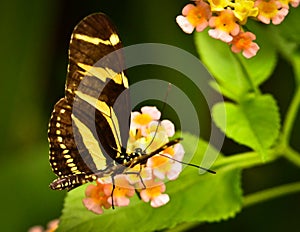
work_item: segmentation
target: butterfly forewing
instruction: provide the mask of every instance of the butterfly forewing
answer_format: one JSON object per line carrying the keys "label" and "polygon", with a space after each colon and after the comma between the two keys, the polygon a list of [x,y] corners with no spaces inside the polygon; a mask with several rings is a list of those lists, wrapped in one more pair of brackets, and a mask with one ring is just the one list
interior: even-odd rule
{"label": "butterfly forewing", "polygon": [[[122,45],[119,39],[118,35],[114,26],[106,15],[98,13],[100,14],[93,14],[83,19],[75,28],[72,34],[69,49],[69,62],[66,86],[66,96],[69,100],[74,98],[75,93],[74,92],[78,87],[83,77],[88,74],[88,69],[92,67],[102,58],[114,51],[122,47]],[[123,70],[123,58],[119,56],[119,59],[112,62],[107,61],[106,67],[112,68],[114,66],[116,71]],[[113,35],[114,40],[110,41],[111,36]],[[99,95],[99,90],[97,94]]]}
{"label": "butterfly forewing", "polygon": [[[122,47],[121,43],[115,28],[107,16],[103,14],[93,14],[82,20],[75,28],[72,34],[69,51],[69,62],[66,86],[66,96],[56,103],[50,121],[48,134],[50,145],[50,162],[54,173],[60,178],[56,183],[60,184],[53,184],[53,188],[63,188],[64,183],[61,184],[66,176],[72,176],[72,181],[68,181],[68,189],[78,186],[80,181],[84,182],[84,174],[89,175],[102,170],[106,170],[113,164],[115,159],[119,156],[121,148],[126,146],[129,133],[129,117],[131,109],[129,102],[128,87],[128,82],[123,70],[123,57],[121,52],[110,54]],[[75,179],[74,175],[78,175]]]}

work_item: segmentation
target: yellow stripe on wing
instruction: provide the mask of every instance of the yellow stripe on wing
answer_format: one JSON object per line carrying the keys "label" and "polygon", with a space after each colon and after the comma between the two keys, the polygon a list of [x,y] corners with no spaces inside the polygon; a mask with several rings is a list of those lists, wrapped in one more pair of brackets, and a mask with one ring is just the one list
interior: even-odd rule
{"label": "yellow stripe on wing", "polygon": [[105,168],[106,166],[106,159],[101,150],[100,145],[99,147],[99,142],[94,136],[88,127],[83,123],[75,116],[72,114],[71,116],[82,137],[82,138],[84,145],[87,149],[91,155],[95,164],[97,168],[97,169],[101,170]]}
{"label": "yellow stripe on wing", "polygon": [[87,35],[81,34],[75,34],[74,33],[73,38],[80,40],[97,45],[101,44],[114,46],[121,42],[120,41],[118,35],[113,33],[108,40],[103,40],[97,37],[92,37]]}
{"label": "yellow stripe on wing", "polygon": [[120,138],[120,129],[119,125],[118,120],[112,107],[108,106],[105,102],[95,98],[89,95],[85,94],[80,91],[75,91],[75,94],[80,98],[88,103],[102,113],[110,127],[112,132],[115,139],[115,142],[117,146],[117,151],[121,151],[121,146],[122,146]]}
{"label": "yellow stripe on wing", "polygon": [[114,72],[112,69],[99,67],[89,65],[82,63],[77,63],[78,66],[84,70],[85,71],[82,71],[78,70],[79,73],[84,76],[94,76],[103,82],[106,82],[107,79],[111,79],[117,84],[123,84],[125,88],[128,88],[128,81],[126,77],[123,72],[119,73]]}

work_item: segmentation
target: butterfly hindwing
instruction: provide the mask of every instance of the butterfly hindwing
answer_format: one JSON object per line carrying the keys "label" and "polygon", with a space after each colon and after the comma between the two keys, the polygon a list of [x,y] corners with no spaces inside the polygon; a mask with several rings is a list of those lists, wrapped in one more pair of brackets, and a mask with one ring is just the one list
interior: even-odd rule
{"label": "butterfly hindwing", "polygon": [[[88,154],[88,151],[79,150],[75,142],[74,134],[73,129],[71,117],[72,112],[72,108],[63,97],[62,99],[58,101],[54,107],[50,121],[49,126],[49,130],[48,134],[50,145],[50,162],[53,170],[56,175],[61,176],[66,176],[72,174],[86,173],[90,173],[92,169],[96,169],[94,162]],[[79,138],[76,139],[79,141]]]}

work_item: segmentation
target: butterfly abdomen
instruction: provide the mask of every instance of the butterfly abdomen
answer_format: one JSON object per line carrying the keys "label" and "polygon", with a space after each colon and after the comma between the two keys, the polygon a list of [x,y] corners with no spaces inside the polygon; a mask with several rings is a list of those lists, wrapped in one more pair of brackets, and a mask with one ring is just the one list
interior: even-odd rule
{"label": "butterfly abdomen", "polygon": [[50,188],[54,190],[65,190],[63,189],[71,190],[79,186],[88,182],[92,182],[96,180],[97,178],[95,175],[91,174],[90,175],[86,174],[73,174],[75,175],[70,175],[65,177],[61,177],[55,180],[50,184]]}

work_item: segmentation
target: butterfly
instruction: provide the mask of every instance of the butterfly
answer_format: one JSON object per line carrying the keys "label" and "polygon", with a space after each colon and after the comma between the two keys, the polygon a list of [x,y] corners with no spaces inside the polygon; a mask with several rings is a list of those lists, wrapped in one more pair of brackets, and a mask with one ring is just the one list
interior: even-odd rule
{"label": "butterfly", "polygon": [[65,97],[61,98],[55,105],[49,123],[48,138],[50,146],[50,162],[53,172],[59,177],[50,184],[50,188],[56,190],[71,190],[85,183],[94,181],[98,178],[109,176],[116,176],[137,165],[144,165],[149,158],[169,147],[180,142],[180,138],[171,141],[148,154],[145,150],[137,149],[133,152],[127,154],[126,145],[129,134],[129,126],[131,108],[130,104],[127,78],[123,70],[124,66],[122,54],[118,53],[112,56],[107,56],[122,47],[118,34],[114,25],[106,14],[97,13],[88,16],[78,23],[72,34],[69,49],[69,62],[66,82]]}
{"label": "butterfly", "polygon": [[[183,139],[179,138],[170,141],[154,150],[147,152],[148,145],[145,149],[137,148],[132,152],[128,152],[126,148],[129,135],[131,107],[129,97],[128,80],[124,71],[124,57],[120,51],[122,45],[115,26],[105,14],[97,13],[88,16],[78,23],[72,34],[69,49],[69,63],[67,73],[65,89],[65,96],[56,103],[49,122],[48,137],[50,148],[49,159],[53,172],[59,177],[50,184],[50,188],[54,190],[71,190],[88,182],[92,182],[103,177],[111,177],[113,185],[111,197],[115,188],[114,179],[117,175],[126,174],[134,174],[138,175],[142,184],[146,187],[140,174],[142,167],[146,165],[148,159],[170,147],[178,143]],[[193,164],[177,161],[181,163],[203,169],[211,173],[215,172]],[[140,172],[131,170],[139,164]]]}

